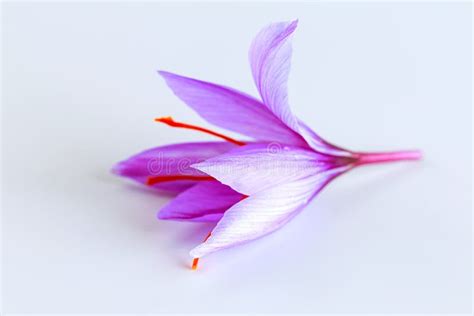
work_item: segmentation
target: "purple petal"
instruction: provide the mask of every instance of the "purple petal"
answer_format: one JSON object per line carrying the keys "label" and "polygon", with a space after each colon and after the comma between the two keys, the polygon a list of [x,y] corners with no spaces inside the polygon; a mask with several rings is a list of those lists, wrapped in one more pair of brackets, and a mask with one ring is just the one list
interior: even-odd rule
{"label": "purple petal", "polygon": [[[153,148],[140,153],[129,158],[115,165],[112,170],[115,174],[132,179],[143,184],[145,184],[149,176],[169,176],[182,175],[199,176],[206,175],[195,169],[190,167],[191,165],[222,154],[237,147],[235,145],[227,142],[198,142],[194,143],[187,143],[175,144]],[[153,187],[164,190],[171,191],[180,191],[189,187],[196,183],[196,181],[184,180],[164,182],[153,185]]]}
{"label": "purple petal", "polygon": [[182,76],[163,71],[159,71],[176,96],[177,96],[200,115],[209,122],[217,126],[252,137],[261,141],[272,141],[302,146],[307,146],[302,137],[288,127],[266,107],[261,102],[246,94],[230,88],[223,86]]}
{"label": "purple petal", "polygon": [[242,200],[243,195],[233,190],[229,187],[217,181],[206,181],[197,184],[185,191],[181,193],[175,198],[161,209],[158,215],[159,219],[188,221],[211,222],[216,222],[221,219],[225,211],[235,204]]}
{"label": "purple petal", "polygon": [[247,195],[251,195],[258,192],[283,183],[287,183],[301,178],[311,176],[334,166],[331,158],[317,153],[309,149],[305,149],[297,147],[288,147],[274,148],[270,145],[262,144],[254,144],[237,148],[227,153],[207,160],[197,164],[192,165],[192,167],[204,172],[241,193]]}
{"label": "purple petal", "polygon": [[243,200],[226,211],[223,217],[219,222],[211,233],[210,237],[203,243],[192,250],[190,254],[193,258],[198,258],[213,252],[241,244],[264,236],[280,228],[290,220],[331,180],[341,173],[343,169],[334,169],[323,173],[311,176],[277,186],[257,193]]}
{"label": "purple petal", "polygon": [[290,68],[292,50],[290,41],[291,35],[297,27],[298,20],[290,22],[283,22],[271,24],[260,31],[252,42],[249,53],[249,58],[253,76],[255,83],[265,105],[283,122],[293,130],[298,131],[298,123],[295,117],[291,112],[288,102],[287,84]]}
{"label": "purple petal", "polygon": [[253,77],[265,105],[290,128],[302,136],[310,147],[320,152],[330,154],[348,156],[348,152],[329,143],[328,143],[292,114],[288,101],[287,83],[291,64],[292,49],[290,39],[297,26],[298,20],[290,22],[283,22],[271,24],[260,31],[253,41],[249,52],[249,56]]}

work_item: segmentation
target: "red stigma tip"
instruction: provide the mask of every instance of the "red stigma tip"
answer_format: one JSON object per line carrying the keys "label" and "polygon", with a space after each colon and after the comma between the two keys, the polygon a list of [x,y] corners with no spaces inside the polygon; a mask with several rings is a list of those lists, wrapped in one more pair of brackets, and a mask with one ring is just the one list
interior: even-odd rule
{"label": "red stigma tip", "polygon": [[175,123],[171,116],[167,116],[169,117],[165,117],[155,118],[154,121],[164,123],[171,126],[175,126],[173,124]]}

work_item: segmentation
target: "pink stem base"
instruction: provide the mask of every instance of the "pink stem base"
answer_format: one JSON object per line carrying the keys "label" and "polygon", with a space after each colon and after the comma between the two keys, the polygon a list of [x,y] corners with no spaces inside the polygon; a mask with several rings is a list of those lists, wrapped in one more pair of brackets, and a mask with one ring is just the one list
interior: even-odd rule
{"label": "pink stem base", "polygon": [[377,163],[383,163],[400,161],[413,160],[419,160],[423,157],[421,151],[417,150],[411,150],[407,151],[386,152],[378,153],[357,153],[357,160],[356,165],[363,165]]}

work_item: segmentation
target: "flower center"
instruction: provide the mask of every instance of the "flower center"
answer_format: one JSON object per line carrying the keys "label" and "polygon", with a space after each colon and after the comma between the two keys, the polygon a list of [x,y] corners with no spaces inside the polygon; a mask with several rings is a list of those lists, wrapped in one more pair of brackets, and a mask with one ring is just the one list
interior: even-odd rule
{"label": "flower center", "polygon": [[205,128],[197,126],[179,122],[174,121],[171,117],[163,117],[159,118],[155,118],[155,122],[160,122],[168,125],[172,127],[183,128],[194,130],[202,132],[218,137],[236,145],[241,146],[245,145],[245,143],[224,135]]}

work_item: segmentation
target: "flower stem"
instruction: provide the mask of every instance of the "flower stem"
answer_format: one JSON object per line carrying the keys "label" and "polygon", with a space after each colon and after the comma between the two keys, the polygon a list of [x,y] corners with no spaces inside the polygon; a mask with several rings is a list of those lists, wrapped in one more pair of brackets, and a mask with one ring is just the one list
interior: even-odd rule
{"label": "flower stem", "polygon": [[377,163],[381,163],[401,161],[412,160],[419,160],[423,157],[421,151],[417,150],[408,150],[406,151],[387,152],[373,153],[357,153],[357,160],[356,165],[361,165]]}

